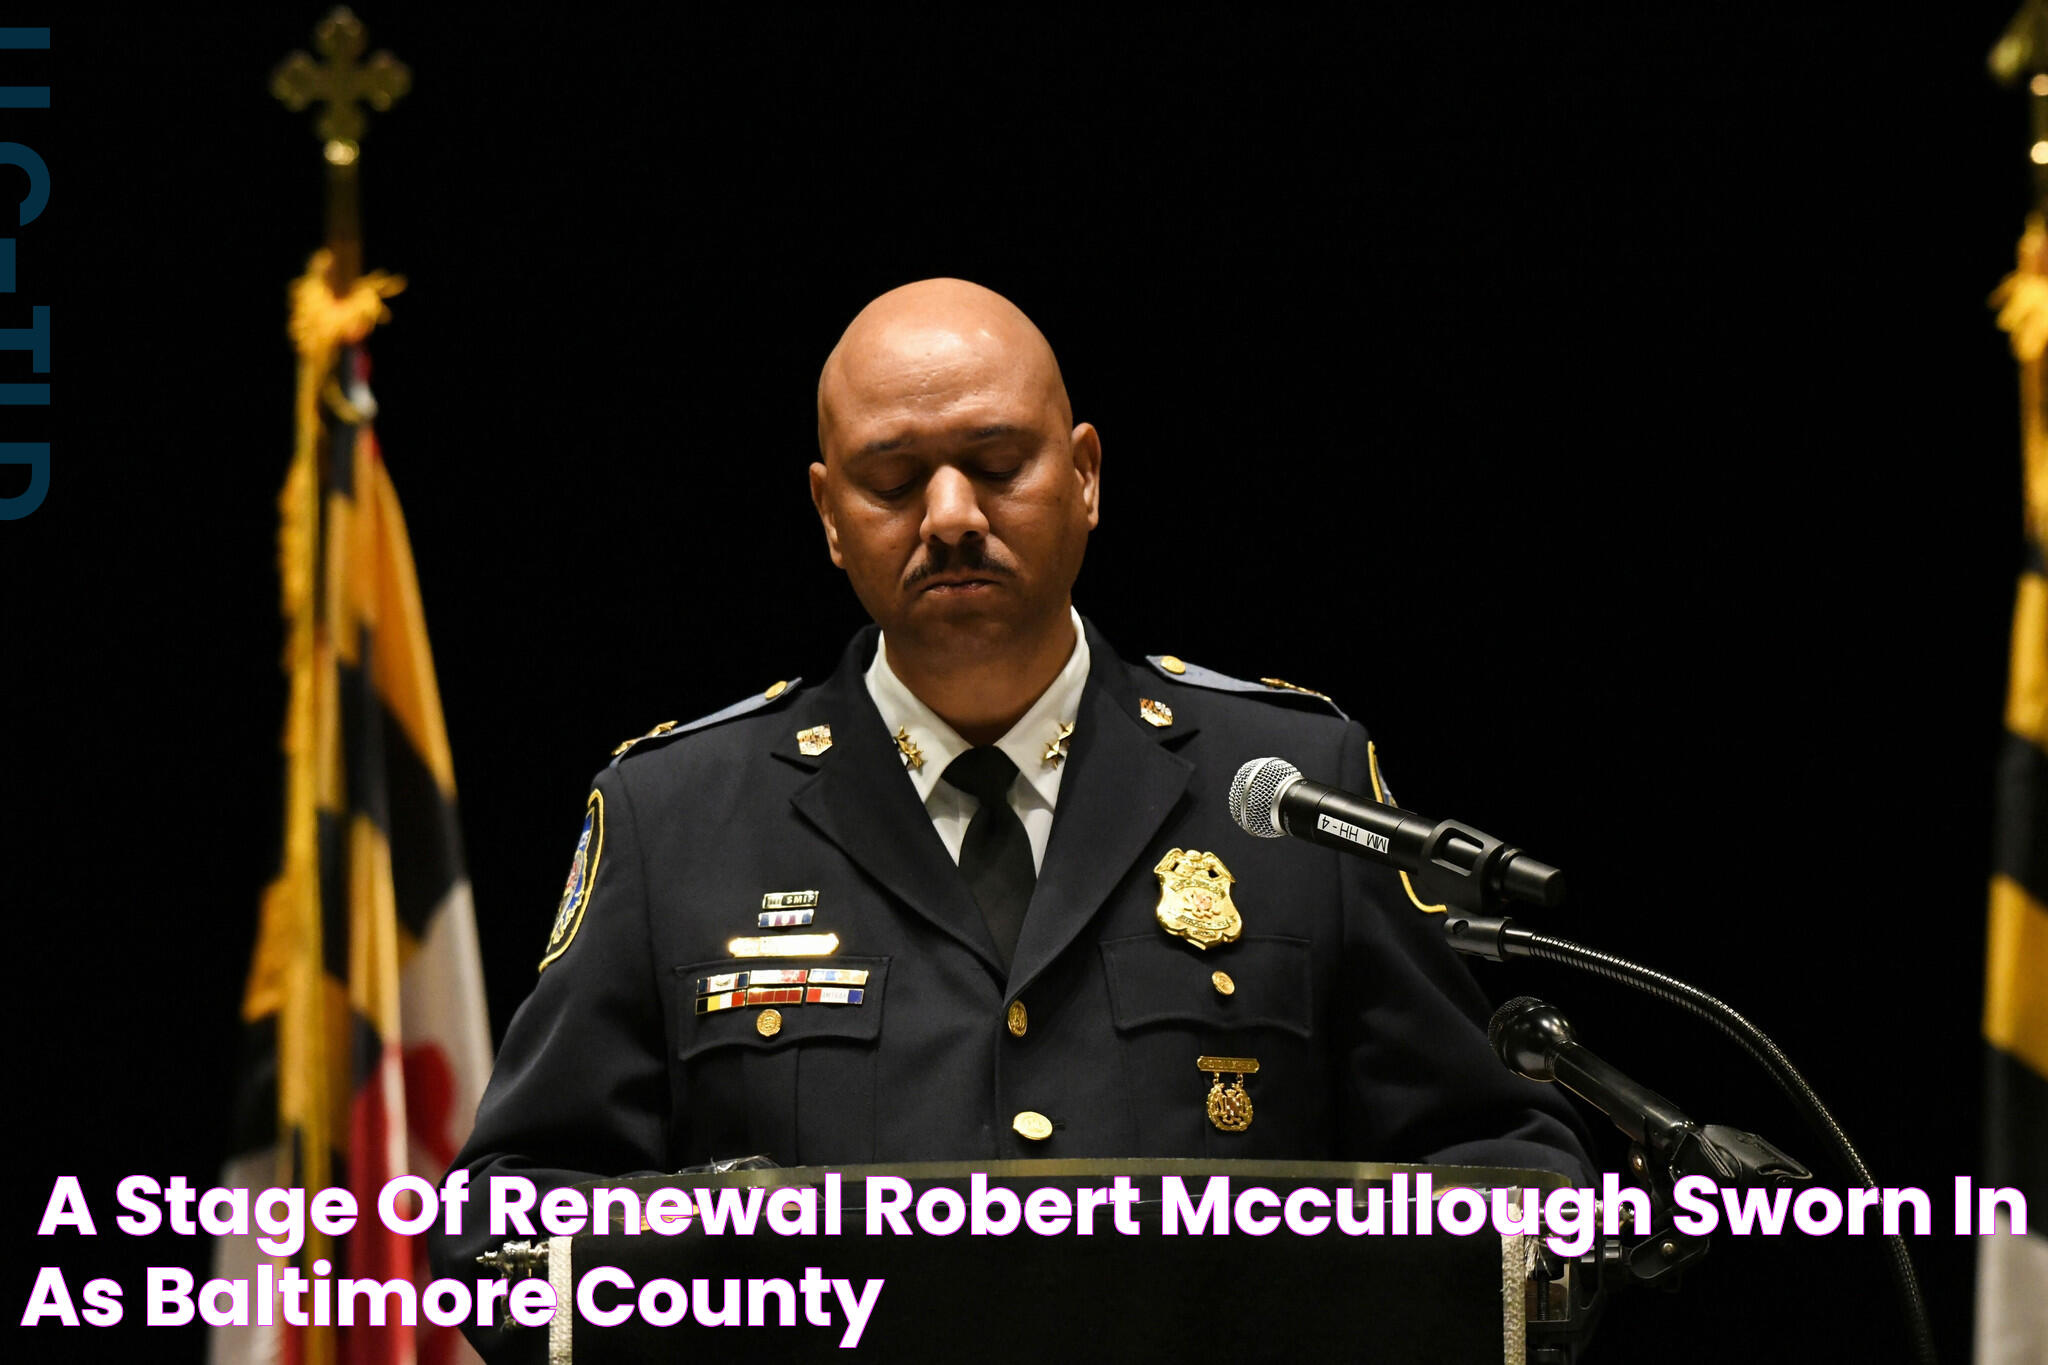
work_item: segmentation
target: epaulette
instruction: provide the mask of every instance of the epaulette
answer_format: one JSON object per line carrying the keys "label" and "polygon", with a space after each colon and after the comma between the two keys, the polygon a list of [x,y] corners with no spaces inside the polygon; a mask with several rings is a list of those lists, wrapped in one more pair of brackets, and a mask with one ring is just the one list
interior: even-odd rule
{"label": "epaulette", "polygon": [[1348,715],[1328,695],[1276,678],[1263,678],[1256,681],[1243,680],[1185,661],[1174,655],[1146,655],[1147,662],[1162,675],[1174,681],[1215,690],[1295,701],[1307,698],[1321,703],[1341,719],[1349,720]]}
{"label": "epaulette", "polygon": [[622,759],[632,753],[651,749],[683,736],[765,708],[794,693],[801,686],[802,678],[775,682],[763,692],[752,695],[717,711],[687,722],[664,721],[642,735],[626,741],[613,750],[610,766],[616,767]]}

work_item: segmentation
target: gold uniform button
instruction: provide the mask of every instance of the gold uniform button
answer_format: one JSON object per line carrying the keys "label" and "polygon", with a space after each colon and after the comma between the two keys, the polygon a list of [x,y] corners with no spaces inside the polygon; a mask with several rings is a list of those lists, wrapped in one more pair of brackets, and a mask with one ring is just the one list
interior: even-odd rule
{"label": "gold uniform button", "polygon": [[772,700],[778,697],[788,688],[787,680],[779,680],[768,687],[764,694],[765,699]]}
{"label": "gold uniform button", "polygon": [[773,1008],[767,1008],[756,1019],[756,1030],[762,1037],[774,1037],[781,1031],[783,1019],[779,1011]]}
{"label": "gold uniform button", "polygon": [[1028,1013],[1025,1006],[1021,1000],[1016,1000],[1008,1006],[1006,1018],[1007,1027],[1010,1034],[1016,1037],[1024,1037],[1028,1029]]}
{"label": "gold uniform button", "polygon": [[1211,980],[1214,987],[1219,994],[1226,996],[1233,995],[1235,988],[1234,980],[1226,972],[1219,970],[1212,973]]}
{"label": "gold uniform button", "polygon": [[1176,675],[1183,675],[1186,670],[1186,665],[1179,657],[1171,655],[1164,655],[1159,660],[1160,666],[1169,673]]}
{"label": "gold uniform button", "polygon": [[1031,1141],[1043,1141],[1051,1135],[1053,1128],[1051,1122],[1044,1116],[1034,1111],[1022,1111],[1014,1117],[1012,1127],[1020,1135]]}

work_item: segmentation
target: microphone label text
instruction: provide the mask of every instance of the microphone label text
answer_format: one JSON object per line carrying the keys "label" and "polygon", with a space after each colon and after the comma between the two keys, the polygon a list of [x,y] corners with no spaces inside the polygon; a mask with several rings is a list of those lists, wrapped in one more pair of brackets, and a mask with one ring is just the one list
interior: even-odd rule
{"label": "microphone label text", "polygon": [[1320,812],[1317,818],[1318,829],[1381,854],[1389,854],[1389,843],[1386,837]]}

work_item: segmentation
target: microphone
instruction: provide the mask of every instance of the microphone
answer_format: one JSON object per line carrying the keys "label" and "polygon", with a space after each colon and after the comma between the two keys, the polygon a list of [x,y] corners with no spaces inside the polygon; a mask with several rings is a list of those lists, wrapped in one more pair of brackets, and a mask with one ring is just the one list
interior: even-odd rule
{"label": "microphone", "polygon": [[1634,1081],[1578,1043],[1570,1024],[1555,1007],[1528,995],[1509,1000],[1496,1011],[1488,1024],[1488,1041],[1507,1068],[1528,1079],[1561,1084],[1604,1113],[1623,1132],[1655,1158],[1668,1179],[1684,1174],[1705,1175],[1721,1184],[1788,1186],[1811,1180],[1811,1170],[1755,1133],[1719,1124],[1698,1125],[1669,1100]]}
{"label": "microphone", "polygon": [[[1671,1101],[1641,1086],[1579,1044],[1569,1023],[1555,1007],[1528,995],[1510,1000],[1496,1011],[1488,1025],[1488,1041],[1507,1068],[1531,1080],[1561,1083],[1613,1120],[1625,1134],[1655,1151],[1692,1123]],[[1658,1134],[1661,1141],[1651,1141],[1645,1134]]]}
{"label": "microphone", "polygon": [[1244,763],[1230,786],[1229,807],[1234,822],[1253,836],[1270,838],[1290,835],[1410,872],[1421,898],[1475,912],[1506,898],[1553,908],[1563,901],[1565,888],[1561,872],[1473,828],[1451,821],[1432,823],[1408,811],[1308,780],[1286,760],[1268,756]]}

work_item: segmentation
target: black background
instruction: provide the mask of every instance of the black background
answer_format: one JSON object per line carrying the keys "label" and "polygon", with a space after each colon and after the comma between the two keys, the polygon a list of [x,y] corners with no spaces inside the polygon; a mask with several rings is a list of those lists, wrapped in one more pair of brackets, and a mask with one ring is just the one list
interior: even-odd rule
{"label": "black background", "polygon": [[[1276,674],[1331,692],[1371,727],[1404,804],[1488,828],[1571,871],[1574,902],[1544,925],[1690,977],[1744,1009],[1800,1062],[1886,1184],[1947,1188],[1978,1163],[1982,921],[2011,588],[2021,551],[2014,370],[1986,307],[2030,198],[2024,98],[1991,85],[1983,57],[2009,14],[2003,2],[1920,9],[1909,26],[1862,11],[1396,12],[1341,21],[1181,12],[1115,20],[784,12],[739,21],[670,9],[367,7],[372,39],[413,66],[415,91],[372,126],[362,163],[369,263],[411,278],[375,342],[381,437],[409,518],[457,766],[496,1030],[529,984],[593,772],[619,739],[831,664],[860,610],[828,562],[804,490],[816,365],[863,301],[906,279],[956,273],[1006,292],[1042,324],[1106,450],[1103,519],[1075,597],[1127,654],[1170,651],[1238,675]],[[292,444],[284,287],[319,240],[322,168],[308,122],[269,99],[265,76],[321,11],[270,5],[56,19],[51,54],[0,54],[5,80],[52,84],[50,111],[0,111],[0,137],[34,145],[53,175],[49,209],[20,233],[20,287],[0,326],[53,306],[53,408],[5,411],[6,438],[56,442],[46,506],[0,531],[10,1126],[27,1144],[7,1180],[5,1305],[10,1336],[40,1263],[120,1278],[139,1322],[144,1264],[206,1264],[199,1241],[126,1239],[110,1226],[112,1183],[132,1170],[211,1183],[227,1141],[238,997],[279,835],[275,496]],[[1899,1332],[1874,1243],[1724,1238],[1684,1293],[1614,1303],[1599,1359],[1890,1358]],[[1702,1118],[1756,1128],[1817,1165],[1825,1155],[1770,1085],[1706,1026],[1594,980],[1526,964],[1483,975],[1496,998],[1531,990],[1563,1004],[1590,1045]],[[37,1329],[36,1359],[199,1360],[200,1332]],[[1916,1248],[1947,1359],[1966,1357],[1972,1248],[1938,1230]],[[102,1236],[34,1238],[52,1179],[83,1177]]]}

